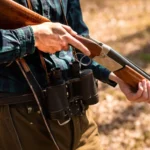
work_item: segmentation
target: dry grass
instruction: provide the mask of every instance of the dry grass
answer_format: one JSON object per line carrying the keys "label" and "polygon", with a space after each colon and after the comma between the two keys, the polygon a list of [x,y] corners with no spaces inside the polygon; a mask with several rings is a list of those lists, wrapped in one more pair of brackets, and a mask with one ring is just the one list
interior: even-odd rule
{"label": "dry grass", "polygon": [[[88,26],[92,37],[109,45],[125,56],[130,59],[138,65],[144,70],[150,74],[150,0],[125,0],[127,1],[119,0],[81,0],[81,4],[84,16],[84,19]],[[93,110],[97,123],[99,126],[99,131],[101,135],[101,140],[104,150],[150,150],[150,116],[149,118],[150,110],[150,105],[143,103],[132,103],[128,102],[124,96],[120,91],[118,87],[114,88],[108,86],[100,83],[99,86],[100,103],[94,106]]]}

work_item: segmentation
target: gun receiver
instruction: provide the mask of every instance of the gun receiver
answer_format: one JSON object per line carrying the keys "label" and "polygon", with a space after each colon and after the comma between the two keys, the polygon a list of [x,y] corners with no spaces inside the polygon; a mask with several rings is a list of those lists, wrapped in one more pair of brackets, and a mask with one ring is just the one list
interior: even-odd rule
{"label": "gun receiver", "polygon": [[[112,71],[120,78],[125,82],[131,86],[136,91],[138,87],[138,83],[143,79],[145,79],[150,80],[150,76],[137,66],[121,55],[110,47],[105,44],[96,41],[92,39],[88,39],[78,35],[74,37],[79,40],[81,42],[89,49],[91,53],[90,57],[107,68],[111,71]],[[50,20],[42,16],[23,6],[11,0],[1,0],[0,3],[0,28],[3,29],[14,29],[30,25],[33,25],[42,23],[46,22],[50,22]]]}
{"label": "gun receiver", "polygon": [[[103,43],[101,43],[94,40],[97,44],[98,42],[101,47],[102,47],[102,50],[100,56],[95,56],[93,59],[107,68],[113,72],[120,78],[125,82],[130,85],[132,90],[135,91],[136,91],[138,87],[138,83],[142,80],[145,79],[150,80],[150,75],[145,72],[135,64],[126,58],[124,57],[116,51],[109,46]],[[91,40],[93,40],[92,38]]]}

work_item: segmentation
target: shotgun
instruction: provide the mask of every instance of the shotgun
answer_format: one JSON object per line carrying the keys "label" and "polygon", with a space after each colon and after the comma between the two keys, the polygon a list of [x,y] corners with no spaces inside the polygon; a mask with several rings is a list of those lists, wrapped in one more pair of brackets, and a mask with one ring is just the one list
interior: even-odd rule
{"label": "shotgun", "polygon": [[[91,38],[88,39],[78,35],[74,37],[81,42],[89,49],[91,53],[90,58],[91,58],[108,69],[113,72],[120,78],[130,86],[135,92],[138,88],[138,84],[141,80],[145,79],[150,80],[150,75],[145,72],[131,61],[124,57],[115,50],[114,50],[109,46],[101,42],[99,42]],[[0,3],[0,28],[3,29],[14,29],[30,25],[34,25],[46,22],[50,22],[50,20],[45,17],[44,17],[21,5],[11,0],[1,0]]]}

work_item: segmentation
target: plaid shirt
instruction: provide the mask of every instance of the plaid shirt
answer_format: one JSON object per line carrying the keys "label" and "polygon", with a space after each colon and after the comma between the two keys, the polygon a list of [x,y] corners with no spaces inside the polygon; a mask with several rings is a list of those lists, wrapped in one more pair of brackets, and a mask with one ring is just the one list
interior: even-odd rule
{"label": "plaid shirt", "polygon": [[[15,62],[15,58],[24,57],[26,60],[36,78],[42,87],[46,87],[46,82],[45,73],[41,64],[37,50],[34,46],[34,37],[32,29],[29,25],[25,27],[13,30],[6,30],[0,29],[0,92],[15,92],[20,93],[18,92],[24,93],[30,91],[30,89],[20,70]],[[63,3],[63,8],[69,24],[78,34],[85,36],[89,35],[87,27],[83,21],[80,7],[79,0],[64,0]],[[50,19],[51,21],[56,22],[64,23],[64,21],[60,5],[59,0],[31,0],[32,5],[34,11]],[[74,60],[71,49],[68,51],[62,51],[52,55],[48,54],[45,54],[47,58],[51,64],[51,67],[59,67],[63,70],[68,70],[69,66]],[[95,62],[93,62],[87,67],[92,69],[95,77],[103,82],[107,83],[111,85],[115,85],[108,78],[110,72],[105,68]],[[27,3],[26,0],[14,0],[17,2],[27,7]]]}

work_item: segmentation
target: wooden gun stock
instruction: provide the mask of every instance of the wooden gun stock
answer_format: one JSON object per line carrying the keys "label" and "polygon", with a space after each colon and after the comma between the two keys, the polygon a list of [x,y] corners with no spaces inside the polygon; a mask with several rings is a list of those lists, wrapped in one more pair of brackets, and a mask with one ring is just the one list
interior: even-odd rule
{"label": "wooden gun stock", "polygon": [[138,88],[138,83],[144,79],[146,78],[140,74],[130,67],[126,65],[125,67],[119,70],[115,71],[114,70],[114,74],[115,74],[121,79],[129,85],[130,85],[132,91],[136,92]]}
{"label": "wooden gun stock", "polygon": [[0,3],[0,25],[1,29],[14,29],[22,27],[29,25],[33,25],[38,24],[45,22],[49,22],[50,20],[40,15],[25,7],[11,0],[1,0]]}
{"label": "wooden gun stock", "polygon": [[[39,24],[46,22],[50,22],[50,20],[23,6],[11,0],[0,0],[0,28],[3,29],[14,29],[30,25],[34,25]],[[149,80],[150,80],[150,77],[143,76],[142,74],[131,67],[127,65],[126,65],[121,69],[113,72],[125,82],[131,86],[132,88],[137,89],[138,85],[138,82],[145,78]],[[93,58],[96,56],[100,56],[101,54],[102,49],[101,45],[93,40],[88,39],[78,35],[74,38],[78,39],[81,42],[90,50],[91,54],[91,56],[89,57]]]}

